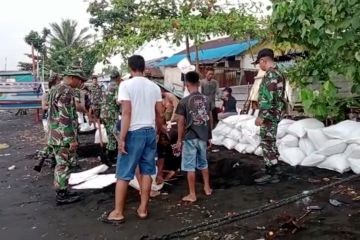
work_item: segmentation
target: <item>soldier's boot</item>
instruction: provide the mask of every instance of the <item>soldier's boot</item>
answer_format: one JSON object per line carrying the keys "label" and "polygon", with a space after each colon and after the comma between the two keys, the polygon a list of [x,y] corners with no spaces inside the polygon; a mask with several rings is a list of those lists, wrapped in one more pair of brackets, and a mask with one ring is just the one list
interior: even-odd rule
{"label": "soldier's boot", "polygon": [[270,183],[279,183],[280,181],[278,174],[280,173],[280,171],[277,165],[273,165],[271,166],[267,166],[265,171],[259,177],[254,180],[255,183],[259,185],[262,185]]}
{"label": "soldier's boot", "polygon": [[67,190],[59,190],[57,191],[56,200],[56,204],[58,205],[62,205],[71,204],[79,201],[83,199],[81,197],[78,193],[74,192],[70,192]]}

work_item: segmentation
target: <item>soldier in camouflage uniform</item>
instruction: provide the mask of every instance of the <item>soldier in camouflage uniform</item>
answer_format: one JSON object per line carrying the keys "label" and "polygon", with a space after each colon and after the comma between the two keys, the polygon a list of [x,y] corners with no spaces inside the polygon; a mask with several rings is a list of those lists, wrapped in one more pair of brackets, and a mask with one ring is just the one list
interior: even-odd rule
{"label": "soldier in camouflage uniform", "polygon": [[96,76],[93,76],[92,79],[92,84],[89,88],[90,92],[90,101],[91,107],[90,107],[92,115],[96,118],[94,119],[98,119],[100,118],[100,114],[102,97],[102,87],[98,84],[98,80]]}
{"label": "soldier in camouflage uniform", "polygon": [[278,174],[278,170],[277,166],[279,154],[276,144],[277,127],[282,118],[285,106],[284,96],[285,86],[285,79],[274,63],[274,52],[270,49],[262,49],[259,53],[255,63],[259,65],[262,70],[267,71],[259,88],[259,116],[256,120],[256,125],[260,127],[261,146],[263,150],[263,155],[265,163],[266,171],[261,177],[255,180],[256,183],[263,184],[270,182],[275,183],[279,181],[277,174]]}
{"label": "soldier in camouflage uniform", "polygon": [[53,150],[55,156],[56,162],[54,173],[54,183],[57,194],[56,199],[57,204],[69,204],[80,200],[80,196],[76,193],[69,192],[68,187],[68,180],[71,172],[76,165],[76,150],[78,146],[77,134],[78,128],[76,108],[75,104],[74,89],[80,87],[83,81],[87,81],[82,75],[81,70],[74,68],[66,72],[62,83],[54,87],[54,88],[49,94],[49,114],[48,119],[49,131],[48,144]]}
{"label": "soldier in camouflage uniform", "polygon": [[102,98],[101,107],[100,118],[104,125],[107,134],[108,142],[106,147],[107,151],[107,157],[110,162],[115,162],[117,154],[117,142],[114,134],[114,130],[120,114],[120,107],[117,102],[118,89],[121,79],[120,75],[118,71],[114,71],[111,75],[111,80],[109,85],[103,95],[103,100]]}

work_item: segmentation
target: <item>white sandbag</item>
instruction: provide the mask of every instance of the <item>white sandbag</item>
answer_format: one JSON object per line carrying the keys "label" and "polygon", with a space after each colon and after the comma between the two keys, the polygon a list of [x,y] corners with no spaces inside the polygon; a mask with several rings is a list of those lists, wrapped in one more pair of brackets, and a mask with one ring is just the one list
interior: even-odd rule
{"label": "white sandbag", "polygon": [[101,189],[115,183],[116,181],[115,174],[104,174],[102,175],[96,175],[84,182],[78,185],[74,186],[72,186],[72,188],[77,190],[86,189]]}
{"label": "white sandbag", "polygon": [[247,137],[243,135],[242,136],[241,140],[240,138],[238,142],[242,144],[246,144],[246,145],[250,144]]}
{"label": "white sandbag", "polygon": [[260,133],[260,127],[255,125],[255,118],[254,118],[242,122],[241,129],[244,135],[244,131],[246,131],[248,135],[259,135]]}
{"label": "white sandbag", "polygon": [[98,175],[100,173],[104,172],[109,168],[107,165],[103,164],[88,170],[76,173],[74,173],[70,174],[69,183],[71,185],[75,185],[88,180],[94,176]]}
{"label": "white sandbag", "polygon": [[333,139],[331,140],[326,141],[328,142],[323,143],[323,147],[319,150],[317,152],[318,154],[327,156],[331,156],[337,154],[343,153],[346,149],[347,145],[343,140]]}
{"label": "white sandbag", "polygon": [[228,126],[227,125],[221,121],[220,121],[212,131],[212,134],[215,135],[222,135],[223,131],[224,133],[224,128]]}
{"label": "white sandbag", "polygon": [[[156,175],[153,175],[151,176],[153,180],[152,183],[151,190],[154,191],[159,191],[163,188],[164,184],[165,183],[157,184],[156,183]],[[136,176],[134,179],[129,182],[129,185],[137,190],[140,190],[140,186],[138,182]]]}
{"label": "white sandbag", "polygon": [[255,151],[257,147],[258,146],[255,146],[250,144],[250,145],[247,146],[245,150],[245,152],[249,154],[253,154]]}
{"label": "white sandbag", "polygon": [[360,145],[356,144],[349,144],[344,152],[344,153],[347,158],[351,157],[355,157],[355,158],[359,157],[360,159],[360,155],[357,154],[360,152]]}
{"label": "white sandbag", "polygon": [[287,132],[291,134],[300,138],[304,137],[306,134],[306,130],[309,129],[313,129],[324,128],[324,124],[318,120],[313,118],[307,118],[309,119],[304,119],[297,121],[288,127]]}
{"label": "white sandbag", "polygon": [[285,162],[292,166],[296,166],[300,164],[305,158],[305,154],[299,149],[301,148],[293,147],[287,147],[283,146],[279,148],[279,152],[281,157],[280,159]]}
{"label": "white sandbag", "polygon": [[240,153],[244,153],[246,148],[247,148],[248,144],[245,144],[239,143],[233,148]]}
{"label": "white sandbag", "polygon": [[263,156],[263,150],[261,146],[257,147],[254,153],[255,155],[259,156]]}
{"label": "white sandbag", "polygon": [[242,132],[239,130],[235,128],[227,135],[227,137],[232,139],[236,141],[239,141],[242,137]]}
{"label": "white sandbag", "polygon": [[312,143],[309,139],[305,137],[306,138],[301,138],[299,141],[299,147],[305,154],[307,156],[311,155],[315,150],[315,148]]}
{"label": "white sandbag", "polygon": [[350,167],[345,155],[342,153],[338,154],[336,154],[328,157],[328,158],[318,165],[316,166],[319,168],[321,168],[339,172],[339,173],[343,173],[349,171],[350,169]]}
{"label": "white sandbag", "polygon": [[260,136],[258,135],[255,135],[247,137],[247,139],[250,145],[254,147],[256,149],[260,144]]}
{"label": "white sandbag", "polygon": [[223,145],[223,141],[225,137],[224,136],[212,135],[211,143],[214,145],[221,146]]}
{"label": "white sandbag", "polygon": [[318,150],[322,148],[325,142],[326,142],[329,140],[330,140],[323,132],[324,127],[320,129],[307,129],[307,136],[308,138],[312,143],[316,150]]}
{"label": "white sandbag", "polygon": [[352,171],[357,174],[360,174],[360,158],[348,158],[348,162]]}
{"label": "white sandbag", "polygon": [[228,149],[230,150],[235,148],[234,147],[238,144],[238,142],[233,140],[234,139],[226,138],[223,140],[223,146],[224,146]]}
{"label": "white sandbag", "polygon": [[230,116],[226,118],[223,120],[222,120],[225,124],[236,127],[238,124],[244,121],[249,119],[253,119],[254,117],[250,115],[233,115],[235,116]]}
{"label": "white sandbag", "polygon": [[351,139],[347,139],[345,140],[347,144],[355,144],[360,145],[360,138],[349,138]]}
{"label": "white sandbag", "polygon": [[[105,128],[103,124],[101,124],[101,131],[102,141],[103,143],[107,143],[108,141],[107,133],[106,132]],[[95,133],[95,139],[94,143],[97,144],[101,143],[100,142],[100,132],[98,128]]]}
{"label": "white sandbag", "polygon": [[286,135],[287,131],[287,130],[291,124],[292,125],[295,121],[294,120],[284,119],[279,123],[277,130],[277,139],[281,139],[282,138]]}
{"label": "white sandbag", "polygon": [[299,139],[293,135],[289,134],[287,135],[283,138],[281,140],[280,144],[288,147],[298,147],[299,145]]}
{"label": "white sandbag", "polygon": [[322,162],[327,158],[323,155],[318,154],[314,153],[306,157],[305,158],[301,163],[300,165],[302,166],[306,166],[311,167],[319,165]]}
{"label": "white sandbag", "polygon": [[324,134],[331,138],[342,139],[347,139],[360,138],[360,122],[350,121],[352,120],[346,120],[332,126],[324,128]]}

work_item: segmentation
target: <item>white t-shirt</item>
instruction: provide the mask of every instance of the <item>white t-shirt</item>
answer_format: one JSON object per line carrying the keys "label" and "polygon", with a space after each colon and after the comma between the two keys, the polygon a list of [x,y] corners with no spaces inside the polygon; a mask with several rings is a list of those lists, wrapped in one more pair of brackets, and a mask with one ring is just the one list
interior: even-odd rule
{"label": "white t-shirt", "polygon": [[131,118],[129,131],[134,131],[146,127],[151,127],[155,128],[155,106],[157,102],[162,102],[162,99],[160,87],[148,79],[144,77],[135,77],[128,80],[122,82],[119,87],[118,98],[118,102],[125,101],[131,101]]}

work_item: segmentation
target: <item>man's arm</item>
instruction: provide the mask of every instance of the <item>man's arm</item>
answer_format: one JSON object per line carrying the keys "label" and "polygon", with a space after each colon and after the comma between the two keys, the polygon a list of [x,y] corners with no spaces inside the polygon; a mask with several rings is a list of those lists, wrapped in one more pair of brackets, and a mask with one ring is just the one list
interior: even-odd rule
{"label": "man's arm", "polygon": [[185,117],[181,115],[178,115],[178,141],[176,142],[181,143],[183,141],[185,133]]}
{"label": "man's arm", "polygon": [[131,115],[131,110],[132,112],[131,105],[131,101],[122,101],[121,103],[122,107],[122,111],[121,126],[120,141],[125,142],[128,131],[130,127]]}
{"label": "man's arm", "polygon": [[176,114],[176,110],[179,103],[179,101],[175,95],[173,95],[171,96],[171,100],[173,107],[173,112],[170,122],[171,120],[171,122],[175,120]]}
{"label": "man's arm", "polygon": [[71,146],[69,147],[75,148],[77,144],[77,126],[74,124],[77,120],[77,115],[74,108],[75,108],[75,104],[73,96],[70,92],[66,92],[59,98],[58,102],[59,108],[59,117],[60,115],[59,123],[63,136],[63,140],[64,144],[69,145]]}
{"label": "man's arm", "polygon": [[162,103],[163,102],[156,102],[155,108],[156,118],[156,124],[157,130],[158,132],[163,131],[163,129],[166,124],[166,122],[164,116],[164,107]]}

